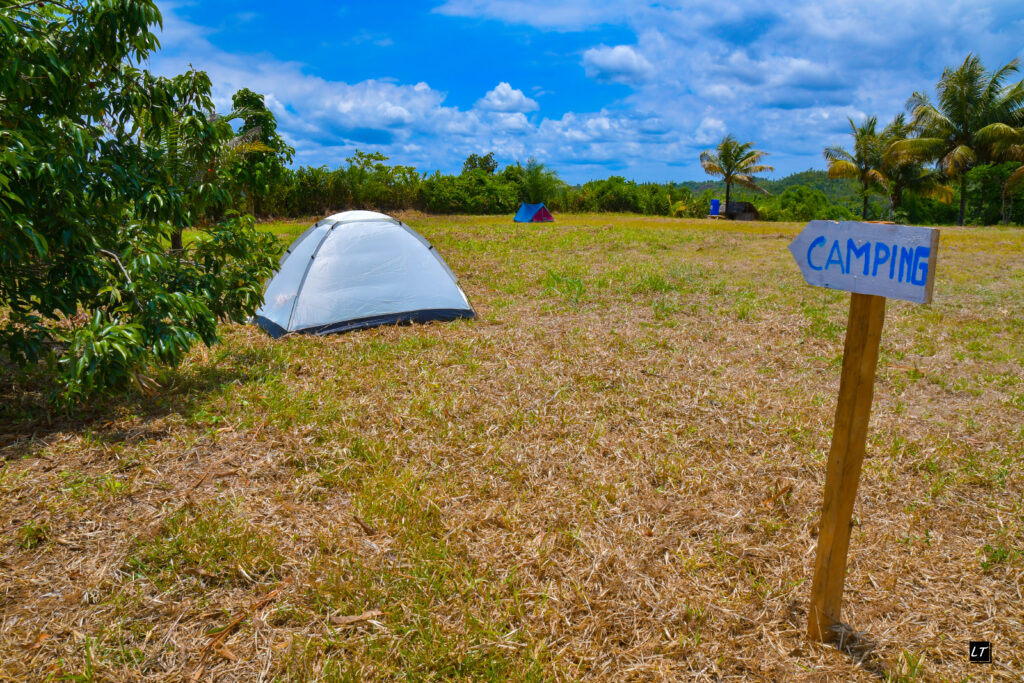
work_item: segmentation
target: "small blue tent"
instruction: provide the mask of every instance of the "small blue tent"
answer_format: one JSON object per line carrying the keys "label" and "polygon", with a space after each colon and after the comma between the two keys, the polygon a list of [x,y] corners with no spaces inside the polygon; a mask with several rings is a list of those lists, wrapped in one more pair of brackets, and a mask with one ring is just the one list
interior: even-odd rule
{"label": "small blue tent", "polygon": [[551,222],[554,220],[552,215],[546,208],[543,203],[533,204],[522,203],[517,212],[514,218],[514,222]]}

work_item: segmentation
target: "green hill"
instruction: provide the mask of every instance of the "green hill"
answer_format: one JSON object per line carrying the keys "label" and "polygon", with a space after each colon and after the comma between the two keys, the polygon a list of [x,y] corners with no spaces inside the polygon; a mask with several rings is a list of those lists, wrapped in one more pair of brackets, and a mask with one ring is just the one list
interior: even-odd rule
{"label": "green hill", "polygon": [[[822,191],[831,203],[843,206],[855,214],[860,214],[861,202],[856,181],[848,179],[830,179],[826,171],[810,169],[802,172],[795,173],[780,179],[758,179],[758,184],[773,195],[778,195],[793,186],[804,186]],[[708,180],[706,181],[688,181],[676,184],[689,188],[695,195],[710,188],[724,200],[725,184],[722,180]],[[739,201],[757,201],[764,196],[744,187],[734,185],[732,189],[732,199]],[[882,199],[873,196],[872,204],[882,205]]]}

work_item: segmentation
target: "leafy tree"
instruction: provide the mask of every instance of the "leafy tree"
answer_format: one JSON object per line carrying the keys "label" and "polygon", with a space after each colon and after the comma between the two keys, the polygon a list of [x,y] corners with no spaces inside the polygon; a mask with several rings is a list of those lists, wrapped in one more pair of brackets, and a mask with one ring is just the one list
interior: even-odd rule
{"label": "leafy tree", "polygon": [[[327,214],[331,208],[338,208],[336,193],[332,192],[332,180],[341,174],[336,172],[332,173],[325,165],[318,167],[301,167],[292,174],[293,184],[291,189],[292,193],[292,201],[296,207],[296,214],[305,216],[312,215],[322,216]],[[350,196],[346,193],[341,193],[346,199]]]}
{"label": "leafy tree", "polygon": [[937,100],[934,104],[927,93],[915,92],[906,103],[919,137],[895,142],[886,153],[889,157],[936,161],[940,169],[948,178],[960,180],[960,204],[958,224],[964,225],[967,200],[967,172],[977,164],[995,160],[997,149],[1015,138],[1024,122],[1024,83],[1008,84],[1008,78],[1019,71],[1019,60],[1015,59],[993,72],[986,71],[980,59],[973,55],[969,55],[959,68],[946,68],[936,87]]}
{"label": "leafy tree", "polygon": [[243,191],[247,212],[252,213],[262,213],[261,198],[268,194],[271,185],[280,182],[285,174],[287,164],[291,162],[294,151],[277,131],[277,123],[274,114],[266,107],[263,95],[243,87],[232,96],[233,111],[222,119],[226,120],[243,119],[233,146],[234,154],[228,158],[227,173],[237,187]]}
{"label": "leafy tree", "polygon": [[[1001,222],[1005,224],[1009,221],[1007,209],[1008,198],[1012,197],[1014,193],[1019,193],[1024,186],[1024,162],[1007,176],[1003,184],[1001,194]],[[1024,146],[1017,145],[1013,153],[1017,159],[1024,160]]]}
{"label": "leafy tree", "polygon": [[869,196],[872,192],[884,188],[885,179],[880,170],[882,163],[883,146],[882,139],[876,130],[877,117],[872,116],[866,118],[859,126],[849,119],[851,134],[854,139],[854,149],[852,153],[839,146],[829,146],[823,151],[828,164],[828,173],[830,178],[847,178],[859,182],[862,202],[862,218],[867,220]]}
{"label": "leafy tree", "polygon": [[824,193],[820,190],[803,186],[791,186],[784,190],[781,195],[771,198],[758,206],[759,213],[764,220],[801,222],[815,219],[834,220],[845,220],[850,218],[850,213],[845,207],[830,203]]}
{"label": "leafy tree", "polygon": [[740,143],[730,134],[723,138],[714,151],[706,150],[700,154],[700,162],[707,174],[721,176],[726,184],[726,214],[729,215],[729,207],[731,199],[731,186],[736,183],[765,194],[769,193],[759,186],[754,179],[755,174],[772,171],[773,167],[759,163],[767,152],[752,150],[753,142]]}
{"label": "leafy tree", "polygon": [[1008,211],[1007,202],[1012,204],[1014,195],[1024,186],[1024,126],[1004,136],[997,143],[993,145],[992,156],[999,161],[1006,162],[1013,162],[1008,168],[1013,169],[1001,182],[1001,198],[1000,221],[1005,224],[1009,222],[1012,209]]}
{"label": "leafy tree", "polygon": [[695,197],[687,186],[673,191],[671,197],[679,197],[669,205],[669,215],[679,217],[701,218],[707,216],[710,210],[710,203],[714,196],[714,190],[706,189],[699,195]]}
{"label": "leafy tree", "polygon": [[1020,169],[1024,168],[1019,161],[1006,161],[1001,163],[979,164],[967,172],[967,196],[970,209],[965,221],[972,224],[989,225],[1000,223],[1007,223],[1014,219],[1020,219],[1022,212],[1021,179],[1024,174]]}
{"label": "leafy tree", "polygon": [[563,184],[554,170],[548,168],[542,163],[531,157],[524,168],[521,200],[528,203],[541,203],[546,201],[557,192]]}
{"label": "leafy tree", "polygon": [[[138,66],[158,45],[151,27],[161,21],[155,3],[145,0],[107,0],[103,2],[36,2],[0,7],[0,301],[7,318],[0,324],[0,342],[9,360],[23,366],[45,358],[55,365],[63,384],[62,398],[68,402],[130,383],[146,384],[150,365],[178,363],[195,343],[215,343],[218,319],[238,320],[250,315],[261,302],[262,284],[276,266],[275,238],[255,230],[250,218],[204,229],[182,251],[169,256],[165,248],[177,228],[193,219],[198,189],[186,167],[212,158],[230,132],[205,115],[212,109],[208,79],[197,71],[172,79],[155,77]],[[176,136],[186,147],[172,152],[165,142]]]}
{"label": "leafy tree", "polygon": [[425,209],[437,213],[460,213],[493,214],[510,213],[514,211],[518,203],[518,185],[505,179],[502,174],[489,175],[477,170],[457,176],[443,175],[438,172],[424,179],[420,189],[421,200]]}
{"label": "leafy tree", "polygon": [[470,154],[464,162],[462,170],[462,174],[467,174],[475,170],[479,170],[489,175],[493,175],[496,171],[498,165],[493,152],[489,152],[482,156],[475,153]]}
{"label": "leafy tree", "polygon": [[207,203],[225,198],[224,192],[213,180],[217,158],[230,149],[232,136],[228,118],[217,116],[212,110],[202,111],[209,103],[210,80],[204,72],[191,70],[170,80],[180,96],[165,125],[151,125],[152,110],[148,103],[134,113],[142,133],[140,137],[145,157],[149,164],[150,175],[161,178],[165,198],[150,205],[150,217],[165,219],[174,227],[170,237],[171,250],[178,253],[183,247],[183,231],[193,225],[196,219],[202,216]]}

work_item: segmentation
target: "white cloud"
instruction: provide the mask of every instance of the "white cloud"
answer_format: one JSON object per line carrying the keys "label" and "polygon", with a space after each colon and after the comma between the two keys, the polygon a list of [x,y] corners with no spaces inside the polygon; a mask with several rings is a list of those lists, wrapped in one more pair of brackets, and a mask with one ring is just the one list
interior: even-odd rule
{"label": "white cloud", "polygon": [[495,120],[502,129],[509,132],[524,132],[531,131],[532,127],[524,114],[520,112],[512,113],[499,113],[495,114]]}
{"label": "white cloud", "polygon": [[[713,5],[697,0],[562,0],[444,0],[433,11],[457,29],[469,19],[532,27],[519,36],[550,32],[535,44],[537,60],[551,66],[551,77],[526,69],[516,73],[528,95],[504,80],[472,105],[452,106],[477,96],[453,90],[450,98],[438,76],[416,84],[377,77],[353,83],[316,77],[307,66],[261,54],[231,54],[210,43],[211,29],[188,23],[162,1],[164,49],[153,58],[153,70],[166,74],[182,72],[191,63],[210,72],[219,109],[230,108],[230,94],[244,86],[265,94],[284,135],[296,147],[298,164],[338,164],[356,147],[381,150],[398,163],[456,171],[469,153],[493,150],[503,162],[534,155],[574,182],[615,172],[640,179],[681,179],[703,177],[696,155],[728,133],[771,153],[780,173],[822,166],[821,149],[828,144],[848,144],[846,118],[876,113],[883,122],[901,110],[910,92],[931,89],[945,67],[960,63],[968,52],[980,53],[990,69],[1023,54],[1019,39],[1024,23],[1019,3],[985,0],[968,3],[926,0],[892,3],[876,0],[794,1],[780,6],[749,0]],[[591,79],[630,85],[630,94],[606,87],[573,92],[580,74],[562,78],[555,69],[577,69],[579,63]],[[349,34],[369,45],[387,45],[389,36],[355,26]],[[500,44],[475,71],[505,73]],[[537,113],[541,95],[548,118]],[[495,29],[504,41],[520,39]],[[398,40],[387,51],[403,49]]]}
{"label": "white cloud", "polygon": [[702,119],[694,135],[694,141],[700,144],[711,144],[716,143],[724,137],[727,132],[727,128],[724,122],[714,117],[709,116]]}
{"label": "white cloud", "polygon": [[515,112],[528,112],[537,110],[539,106],[537,102],[524,94],[521,90],[512,88],[508,82],[502,82],[475,103],[476,108],[490,111],[510,113]]}
{"label": "white cloud", "polygon": [[524,24],[545,29],[576,31],[604,23],[618,23],[628,12],[630,7],[639,8],[647,4],[633,0],[563,0],[559,2],[540,0],[448,0],[433,10],[437,14],[462,17],[485,17],[513,24]]}
{"label": "white cloud", "polygon": [[587,76],[603,82],[617,82],[631,85],[637,84],[650,78],[654,74],[654,69],[651,63],[633,47],[625,45],[619,45],[612,47],[602,45],[586,50],[583,55],[583,63]]}

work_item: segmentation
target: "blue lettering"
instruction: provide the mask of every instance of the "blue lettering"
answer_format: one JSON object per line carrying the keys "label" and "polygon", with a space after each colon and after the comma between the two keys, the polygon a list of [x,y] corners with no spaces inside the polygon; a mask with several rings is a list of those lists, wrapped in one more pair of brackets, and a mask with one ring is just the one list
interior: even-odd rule
{"label": "blue lettering", "polygon": [[928,273],[928,264],[930,256],[930,247],[923,246],[919,246],[915,249],[913,272],[911,279],[912,284],[920,286],[926,284]]}
{"label": "blue lettering", "polygon": [[893,244],[892,248],[890,254],[891,254],[889,278],[893,280],[896,276],[896,268],[898,256],[898,245]]}
{"label": "blue lettering", "polygon": [[904,282],[904,276],[905,274],[908,281],[911,276],[913,257],[914,259],[914,249],[907,247],[902,247],[900,250],[899,269],[899,277],[897,282]]}
{"label": "blue lettering", "polygon": [[826,240],[825,236],[819,236],[812,241],[807,251],[807,261],[810,268],[817,271],[823,270],[822,266],[815,266],[811,258],[811,254],[814,249],[825,244]]}
{"label": "blue lettering", "polygon": [[825,269],[828,270],[833,263],[839,265],[840,269],[843,274],[846,274],[846,269],[843,261],[840,247],[838,241],[834,241],[825,265]]}
{"label": "blue lettering", "polygon": [[890,248],[885,244],[880,242],[875,244],[874,263],[871,276],[876,277],[880,266],[890,259]]}
{"label": "blue lettering", "polygon": [[847,249],[846,272],[852,272],[851,263],[851,258],[864,258],[863,275],[867,276],[869,271],[870,259],[870,252],[871,246],[870,242],[866,242],[862,247],[858,248],[853,239],[848,239],[847,244]]}

